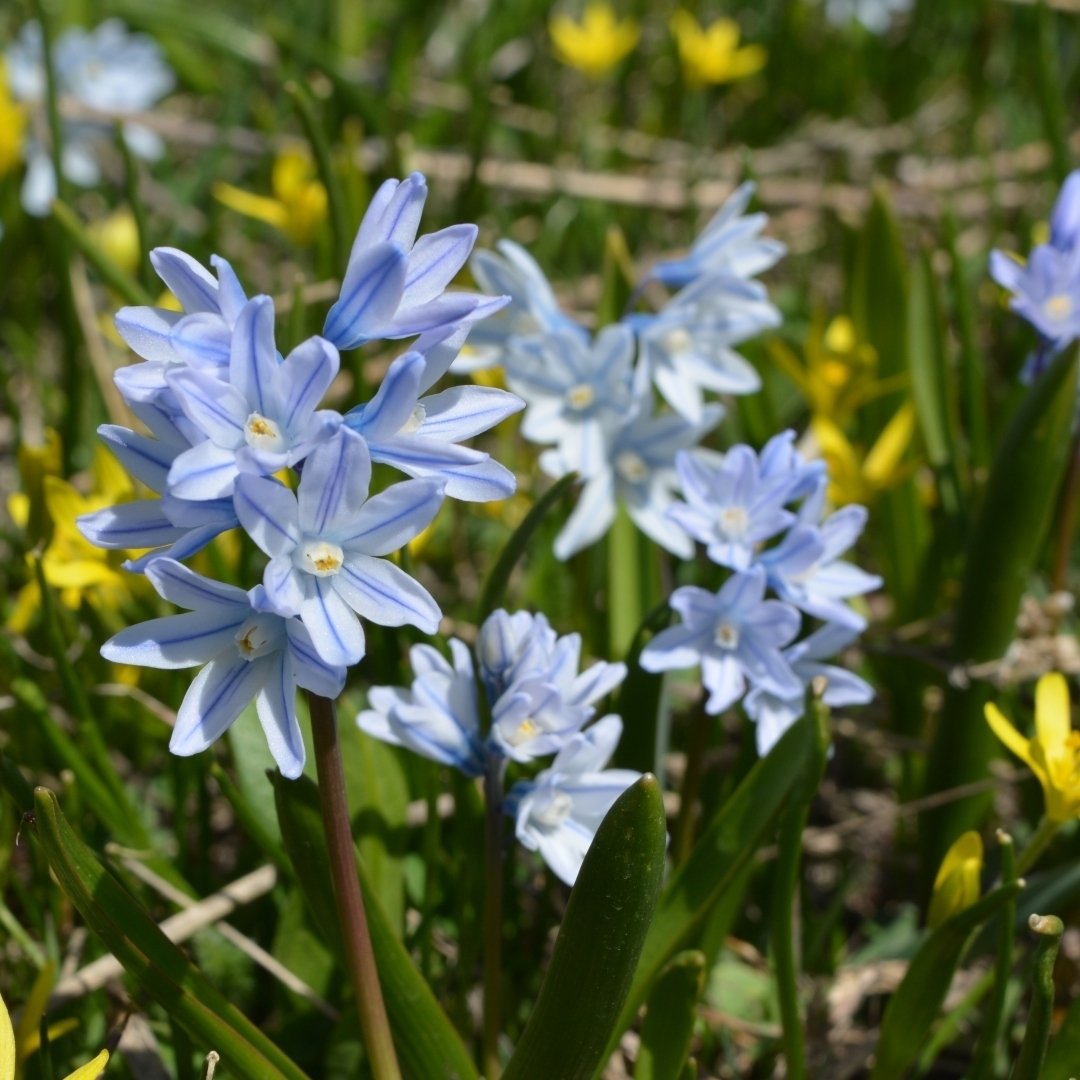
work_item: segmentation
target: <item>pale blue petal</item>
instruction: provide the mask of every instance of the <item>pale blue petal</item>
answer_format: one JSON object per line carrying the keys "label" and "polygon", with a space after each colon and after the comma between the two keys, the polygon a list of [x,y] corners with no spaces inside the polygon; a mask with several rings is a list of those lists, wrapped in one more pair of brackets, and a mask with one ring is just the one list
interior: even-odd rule
{"label": "pale blue petal", "polygon": [[146,570],[146,575],[160,596],[178,606],[195,610],[225,606],[242,608],[244,619],[250,613],[247,593],[236,587],[200,575],[173,559],[159,558]]}
{"label": "pale blue petal", "polygon": [[192,500],[215,500],[232,495],[238,470],[235,451],[222,448],[207,440],[178,456],[171,467],[168,476],[168,491],[177,498]]}
{"label": "pale blue petal", "polygon": [[406,307],[425,303],[438,297],[461,269],[473,248],[478,232],[477,226],[470,224],[458,224],[421,237],[416,243],[409,256],[401,304]]}
{"label": "pale blue petal", "polygon": [[418,352],[406,352],[392,362],[375,396],[367,403],[352,410],[346,415],[345,423],[363,434],[369,442],[380,441],[396,435],[413,416],[418,403],[419,385],[424,373],[426,361]]}
{"label": "pale blue petal", "polygon": [[218,446],[235,449],[244,444],[244,427],[251,410],[247,401],[234,387],[206,373],[190,369],[178,369],[167,373],[168,386],[173,390],[184,413],[199,430]]}
{"label": "pale blue petal", "polygon": [[187,530],[174,526],[165,515],[159,499],[147,499],[128,502],[78,517],[76,523],[83,536],[95,546],[108,549],[130,549],[153,548],[172,543],[184,536]]}
{"label": "pale blue petal", "polygon": [[330,308],[322,335],[340,349],[351,349],[379,334],[392,318],[400,303],[406,273],[406,256],[401,248],[389,243],[379,243],[358,254],[355,249],[344,279],[339,300]]}
{"label": "pale blue petal", "polygon": [[462,385],[422,399],[425,416],[417,434],[451,442],[459,442],[487,431],[508,417],[522,410],[526,403],[514,394],[495,388]]}
{"label": "pale blue petal", "polygon": [[315,412],[341,367],[338,350],[328,341],[318,336],[309,338],[292,350],[273,375],[272,394],[281,420],[288,431],[297,432],[307,424]]}
{"label": "pale blue petal", "polygon": [[177,357],[171,341],[171,330],[184,316],[180,313],[152,307],[130,306],[121,308],[114,317],[114,324],[122,340],[138,355],[147,360],[162,362],[176,361]]}
{"label": "pale blue petal", "polygon": [[275,663],[270,669],[255,698],[257,713],[272,756],[283,776],[290,779],[297,779],[303,772],[306,754],[295,706],[296,687],[291,668],[284,655],[279,653],[274,657]]}
{"label": "pale blue petal", "polygon": [[216,313],[201,312],[185,316],[177,321],[170,332],[169,341],[175,356],[198,367],[209,367],[225,375],[230,357],[232,334],[224,320]]}
{"label": "pale blue petal", "polygon": [[327,664],[318,654],[308,629],[298,620],[294,618],[286,621],[288,648],[294,681],[301,687],[314,693],[332,700],[336,699],[342,692],[346,676],[345,666]]}
{"label": "pale blue petal", "polygon": [[314,537],[341,533],[352,524],[362,511],[368,495],[371,472],[370,456],[364,439],[343,426],[331,440],[316,447],[305,461],[298,492],[299,524],[304,534]]}
{"label": "pale blue petal", "polygon": [[242,473],[235,481],[234,504],[240,524],[259,548],[272,558],[291,554],[301,540],[296,497],[293,492],[275,480]]}
{"label": "pale blue petal", "polygon": [[229,365],[229,380],[231,385],[246,401],[251,410],[266,416],[278,416],[283,403],[276,400],[271,389],[278,364],[274,336],[274,310],[272,300],[267,296],[258,296],[246,303],[241,311],[232,332]]}
{"label": "pale blue petal", "polygon": [[248,613],[237,606],[210,610],[192,611],[140,623],[124,629],[104,643],[101,648],[101,655],[110,662],[165,669],[179,669],[204,664],[220,654],[232,653],[236,657],[235,637]]}
{"label": "pale blue petal", "polygon": [[266,600],[271,611],[286,618],[299,615],[305,596],[305,590],[303,584],[303,572],[296,568],[290,555],[284,554],[270,559],[265,569],[263,579]]}
{"label": "pale blue petal", "polygon": [[427,590],[402,570],[387,560],[349,553],[341,571],[332,579],[333,587],[349,607],[363,617],[384,626],[414,625],[426,633],[435,634],[441,619],[441,611]]}
{"label": "pale blue petal", "polygon": [[186,313],[203,312],[220,313],[218,283],[206,269],[189,255],[175,248],[159,247],[150,252],[150,261],[159,277],[181,303]]}
{"label": "pale blue petal", "polygon": [[363,504],[347,523],[347,528],[334,534],[337,541],[350,553],[355,552],[370,556],[385,555],[398,550],[426,528],[440,508],[443,500],[444,484],[436,479],[417,479],[395,483]]}
{"label": "pale blue petal", "polygon": [[255,696],[280,661],[278,657],[266,656],[250,662],[237,658],[234,653],[232,658],[222,657],[207,664],[194,679],[181,704],[169,746],[171,752],[179,756],[189,756],[207,749],[226,731]]}
{"label": "pale blue petal", "polygon": [[357,616],[335,589],[331,579],[313,577],[311,581],[311,589],[301,606],[301,618],[312,639],[314,648],[323,661],[332,666],[350,666],[358,662],[365,653],[364,632]]}

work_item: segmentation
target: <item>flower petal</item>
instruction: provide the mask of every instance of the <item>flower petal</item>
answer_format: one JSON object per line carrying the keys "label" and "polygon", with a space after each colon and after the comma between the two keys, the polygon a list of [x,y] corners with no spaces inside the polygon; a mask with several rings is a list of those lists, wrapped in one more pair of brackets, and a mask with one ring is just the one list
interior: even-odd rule
{"label": "flower petal", "polygon": [[296,687],[291,668],[283,654],[279,653],[274,658],[275,662],[264,682],[255,697],[257,711],[271,754],[283,776],[290,779],[297,779],[303,772],[306,754],[295,706]]}
{"label": "flower petal", "polygon": [[272,558],[290,555],[302,539],[298,518],[297,499],[293,492],[278,481],[243,473],[235,481],[234,504],[239,521],[250,537],[261,550]]}
{"label": "flower petal", "polygon": [[441,610],[428,591],[405,572],[389,561],[364,555],[350,554],[340,572],[333,580],[335,589],[352,610],[378,624],[388,626],[414,625],[426,633],[436,633],[441,617]]}
{"label": "flower petal", "polygon": [[349,551],[371,556],[385,555],[400,549],[429,525],[442,504],[445,484],[437,479],[414,479],[394,484],[369,500],[351,517],[347,530],[337,534],[339,543]]}
{"label": "flower petal", "polygon": [[268,674],[267,667],[275,662],[273,657],[265,657],[249,662],[234,656],[230,658],[223,657],[211,661],[195,677],[181,704],[169,746],[171,752],[179,756],[189,756],[207,749],[226,731],[257,694]]}
{"label": "flower petal", "polygon": [[406,272],[406,256],[400,247],[390,243],[379,243],[360,253],[354,249],[341,289],[340,298],[329,310],[322,335],[340,349],[350,349],[370,339],[390,322],[400,303]]}
{"label": "flower petal", "polygon": [[301,617],[319,657],[327,664],[333,666],[350,666],[358,662],[366,652],[364,632],[357,616],[337,591],[329,579],[314,577],[309,592],[301,606]]}

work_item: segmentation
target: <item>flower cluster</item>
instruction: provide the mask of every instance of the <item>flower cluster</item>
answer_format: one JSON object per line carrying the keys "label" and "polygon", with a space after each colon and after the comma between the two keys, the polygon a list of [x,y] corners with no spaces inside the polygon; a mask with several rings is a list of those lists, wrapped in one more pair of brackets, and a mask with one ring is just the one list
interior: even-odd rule
{"label": "flower cluster", "polygon": [[[62,169],[66,180],[83,187],[95,185],[100,177],[99,148],[112,140],[113,118],[144,112],[172,90],[175,77],[154,40],[144,34],[130,34],[119,20],[110,19],[89,31],[74,26],[67,29],[54,41],[51,58],[59,95],[80,107],[87,114],[64,120]],[[43,37],[40,23],[27,23],[3,54],[11,97],[32,109],[42,107],[47,93]],[[57,181],[47,145],[31,133],[23,150],[27,168],[20,197],[27,214],[45,216],[57,192]],[[164,147],[157,133],[131,119],[123,122],[123,136],[133,154],[153,161],[161,156]]]}
{"label": "flower cluster", "polygon": [[[746,182],[723,205],[684,258],[658,262],[644,283],[675,290],[657,312],[633,312],[594,336],[562,311],[540,268],[522,248],[504,239],[496,252],[478,251],[470,263],[475,278],[486,290],[509,294],[511,302],[474,335],[471,367],[502,363],[509,387],[528,403],[522,429],[526,438],[549,447],[540,456],[541,467],[554,478],[575,472],[585,481],[581,499],[554,546],[562,560],[596,541],[609,529],[621,501],[639,528],[664,548],[685,559],[694,551],[689,537],[667,514],[677,486],[675,455],[696,445],[723,418],[722,406],[705,400],[705,393],[744,394],[758,390],[761,378],[735,347],[767,328],[778,325],[781,317],[754,275],[772,266],[784,253],[783,244],[760,235],[767,221],[764,213],[744,214],[755,187]],[[671,408],[659,410],[654,387]]]}
{"label": "flower cluster", "polygon": [[[506,812],[515,817],[517,838],[528,848],[539,852],[558,877],[572,885],[595,831],[612,803],[640,774],[628,770],[606,769],[623,729],[620,718],[611,714],[591,724],[597,703],[622,681],[627,671],[622,663],[598,662],[579,674],[581,643],[579,634],[557,636],[543,615],[499,610],[488,617],[480,628],[476,646],[476,664],[467,645],[454,637],[449,641],[452,663],[430,646],[414,645],[410,654],[414,678],[411,688],[375,687],[369,693],[370,708],[359,713],[358,724],[366,733],[476,777],[504,770],[509,761],[526,765],[554,753],[554,762],[532,779],[516,782],[505,803]],[[491,717],[488,731],[483,733],[482,717]]]}
{"label": "flower cluster", "polygon": [[[748,716],[756,722],[758,753],[765,754],[803,711],[807,686],[818,674],[826,677],[825,703],[835,707],[871,701],[873,689],[859,677],[826,661],[851,643],[867,623],[847,602],[880,585],[880,580],[842,559],[865,527],[866,509],[852,505],[826,513],[827,474],[821,462],[806,462],[795,448],[792,431],[772,438],[758,455],[749,446],[734,446],[717,463],[683,451],[675,461],[685,501],[673,503],[667,515],[692,538],[705,546],[708,559],[732,572],[716,593],[693,585],[675,589],[669,603],[682,621],[658,634],[641,653],[642,667],[655,672],[700,665],[707,694],[706,711],[716,715],[741,700]],[[806,637],[795,640],[808,619],[818,624]],[[765,598],[770,588],[777,598]]]}
{"label": "flower cluster", "polygon": [[1011,293],[1010,307],[1024,318],[1038,333],[1038,344],[1025,365],[1022,377],[1026,382],[1034,381],[1053,357],[1080,336],[1080,169],[1067,176],[1050,217],[1048,242],[1035,246],[1025,263],[1015,256],[996,250],[990,255],[990,273],[996,282]]}
{"label": "flower cluster", "polygon": [[[149,549],[126,568],[143,572],[161,596],[188,611],[125,629],[104,645],[103,654],[119,662],[167,668],[202,666],[179,711],[171,747],[178,754],[193,754],[211,745],[253,698],[275,759],[284,775],[299,776],[305,760],[294,704],[297,686],[331,698],[341,691],[346,669],[366,653],[361,618],[386,626],[409,624],[433,634],[442,614],[426,589],[387,558],[428,526],[446,496],[478,501],[506,497],[514,491],[514,476],[487,455],[459,444],[523,407],[515,395],[493,388],[463,387],[427,393],[448,368],[474,322],[506,300],[445,290],[470,253],[477,229],[461,224],[416,238],[427,187],[421,174],[403,181],[388,180],[377,192],[360,226],[338,298],[328,314],[322,335],[307,339],[282,358],[276,347],[274,305],[268,296],[248,297],[227,261],[213,257],[214,275],[185,253],[167,248],[152,252],[152,263],[183,309],[125,308],[117,315],[117,330],[143,361],[117,373],[116,382],[148,433],[106,424],[100,435],[129,473],[155,494],[83,515],[78,524],[89,541],[106,549]],[[339,352],[375,338],[417,338],[392,365],[376,395],[344,415],[321,405],[339,369]],[[247,591],[200,576],[181,564],[220,533],[240,526],[268,558],[262,582]],[[373,461],[409,475],[370,496]]]}

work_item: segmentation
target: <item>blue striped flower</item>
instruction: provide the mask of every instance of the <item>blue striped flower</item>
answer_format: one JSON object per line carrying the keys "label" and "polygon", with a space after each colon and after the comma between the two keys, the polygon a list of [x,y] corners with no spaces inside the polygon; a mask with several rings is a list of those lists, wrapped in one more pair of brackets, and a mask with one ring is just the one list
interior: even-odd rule
{"label": "blue striped flower", "polygon": [[267,607],[280,615],[301,617],[323,659],[329,664],[352,665],[365,654],[365,638],[358,616],[386,626],[414,625],[427,633],[434,633],[442,614],[425,588],[383,556],[401,548],[429,524],[443,501],[444,483],[434,479],[402,481],[368,499],[371,465],[364,439],[344,428],[333,439],[317,447],[306,460],[297,493],[274,480],[249,474],[237,478],[234,500],[238,518],[249,535],[270,558],[263,579]]}
{"label": "blue striped flower", "polygon": [[102,646],[101,654],[112,662],[167,669],[201,666],[180,707],[170,743],[171,752],[185,757],[208,749],[230,726],[253,700],[271,752],[282,774],[293,779],[303,772],[305,752],[296,713],[295,700],[297,686],[332,699],[342,691],[346,669],[323,662],[302,622],[266,612],[259,587],[249,592],[202,577],[170,558],[158,558],[148,566],[145,573],[161,596],[188,611],[142,623],[121,631]]}

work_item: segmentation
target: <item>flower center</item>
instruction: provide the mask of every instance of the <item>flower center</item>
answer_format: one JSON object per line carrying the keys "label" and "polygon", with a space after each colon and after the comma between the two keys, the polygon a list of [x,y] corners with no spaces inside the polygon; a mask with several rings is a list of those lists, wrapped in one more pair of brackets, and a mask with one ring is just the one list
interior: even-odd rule
{"label": "flower center", "polygon": [[532,718],[526,718],[519,723],[516,729],[509,733],[505,738],[506,743],[515,747],[531,740],[540,732],[541,728]]}
{"label": "flower center", "polygon": [[537,825],[547,828],[557,828],[570,815],[573,805],[573,799],[563,791],[554,792],[543,802],[537,801],[532,810],[530,816]]}
{"label": "flower center", "polygon": [[715,630],[714,639],[716,644],[722,648],[728,650],[734,650],[739,646],[740,637],[738,628],[729,622],[725,621],[720,623]]}
{"label": "flower center", "polygon": [[254,449],[275,452],[280,452],[286,448],[286,441],[278,424],[274,421],[256,412],[252,412],[246,420],[244,430],[245,440],[248,446]]}
{"label": "flower center", "polygon": [[1056,321],[1063,321],[1072,316],[1074,309],[1073,300],[1067,294],[1056,294],[1047,299],[1044,303],[1044,311],[1048,316]]}
{"label": "flower center", "polygon": [[295,551],[293,558],[294,564],[298,569],[318,577],[332,576],[339,572],[343,563],[343,552],[341,546],[325,540],[313,540],[300,544]]}
{"label": "flower center", "polygon": [[662,344],[669,353],[676,354],[684,354],[690,351],[693,344],[693,340],[689,332],[683,328],[674,328],[666,333],[662,339]]}
{"label": "flower center", "polygon": [[565,399],[569,408],[575,411],[583,411],[593,404],[596,396],[593,387],[584,382],[573,386],[566,392]]}
{"label": "flower center", "polygon": [[720,511],[719,518],[720,530],[728,537],[737,539],[745,536],[749,523],[749,517],[744,507],[740,506],[729,506]]}
{"label": "flower center", "polygon": [[421,426],[426,419],[426,409],[421,403],[417,403],[410,416],[406,421],[400,430],[399,434],[410,434],[416,432]]}
{"label": "flower center", "polygon": [[648,472],[648,467],[642,457],[633,451],[626,450],[618,454],[615,460],[615,468],[618,474],[629,483],[638,483],[646,479]]}
{"label": "flower center", "polygon": [[277,629],[272,618],[264,617],[254,617],[243,624],[234,637],[238,653],[245,661],[252,661],[275,650],[278,637]]}

